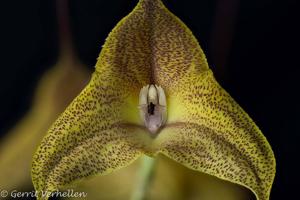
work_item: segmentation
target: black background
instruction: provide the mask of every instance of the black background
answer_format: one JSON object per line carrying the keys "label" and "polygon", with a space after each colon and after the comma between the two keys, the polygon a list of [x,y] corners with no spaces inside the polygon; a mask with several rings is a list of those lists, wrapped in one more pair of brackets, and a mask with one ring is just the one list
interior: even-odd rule
{"label": "black background", "polygon": [[[164,0],[165,5],[182,20],[187,24],[198,40],[207,56],[211,67],[220,83],[250,115],[261,129],[273,148],[277,161],[277,173],[270,200],[281,199],[298,199],[297,191],[299,184],[299,139],[300,129],[299,66],[299,16],[299,6],[296,0],[279,1],[271,0],[253,0],[249,1],[233,0]],[[6,131],[16,123],[26,112],[29,108],[36,83],[44,72],[55,63],[58,53],[58,40],[55,1],[45,0],[41,1],[32,0],[30,1],[19,1],[1,2],[1,32],[0,101],[0,137],[4,136]],[[71,22],[74,43],[79,56],[83,62],[92,70],[101,47],[107,35],[120,19],[128,14],[136,4],[138,0],[71,0],[70,4]],[[234,10],[234,5],[238,6],[236,16]]]}

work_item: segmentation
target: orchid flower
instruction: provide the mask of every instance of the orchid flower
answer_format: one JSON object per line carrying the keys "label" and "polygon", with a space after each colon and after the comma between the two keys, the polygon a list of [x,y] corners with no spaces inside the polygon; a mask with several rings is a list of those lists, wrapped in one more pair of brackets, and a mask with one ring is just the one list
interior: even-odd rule
{"label": "orchid flower", "polygon": [[[33,158],[32,171],[32,179],[36,190],[51,192],[62,188],[91,176],[108,174],[131,164],[143,155],[155,158],[161,154],[190,169],[211,175],[223,180],[243,186],[251,190],[258,200],[268,200],[275,173],[275,159],[271,147],[259,129],[247,114],[216,81],[208,65],[204,54],[191,31],[158,0],[141,0],[130,14],[118,23],[109,35],[103,47],[90,82],[62,114],[52,126],[38,148]],[[47,199],[47,196],[39,196],[39,199]]]}

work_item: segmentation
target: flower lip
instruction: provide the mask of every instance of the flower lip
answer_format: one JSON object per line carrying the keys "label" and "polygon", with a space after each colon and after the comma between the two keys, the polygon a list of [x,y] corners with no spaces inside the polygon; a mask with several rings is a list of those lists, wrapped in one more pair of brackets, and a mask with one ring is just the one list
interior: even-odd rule
{"label": "flower lip", "polygon": [[152,134],[156,134],[163,125],[165,124],[167,116],[166,113],[166,97],[163,89],[159,86],[152,84],[143,87],[140,92],[139,99],[139,108],[140,116],[146,127],[150,132]]}

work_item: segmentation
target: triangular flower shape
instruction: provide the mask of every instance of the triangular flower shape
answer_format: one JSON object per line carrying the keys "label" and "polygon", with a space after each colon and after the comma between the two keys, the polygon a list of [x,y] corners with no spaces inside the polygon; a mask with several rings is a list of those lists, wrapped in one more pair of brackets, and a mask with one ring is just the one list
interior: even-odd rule
{"label": "triangular flower shape", "polygon": [[[205,56],[191,31],[175,16],[166,9],[160,0],[140,0],[134,10],[117,25],[109,35],[101,52],[92,78],[87,86],[65,111],[53,125],[41,143],[33,159],[32,176],[33,182],[37,191],[54,191],[84,178],[99,174],[106,174],[131,164],[135,160],[142,155],[146,154],[153,157],[160,153],[189,168],[201,172],[244,186],[251,190],[259,200],[268,200],[275,173],[275,159],[270,146],[259,129],[250,118],[217,82],[208,66]],[[166,109],[167,115],[165,123],[154,133],[147,129],[140,115],[139,97],[141,89],[151,83],[162,88],[166,97]],[[48,197],[40,196],[40,200]]]}

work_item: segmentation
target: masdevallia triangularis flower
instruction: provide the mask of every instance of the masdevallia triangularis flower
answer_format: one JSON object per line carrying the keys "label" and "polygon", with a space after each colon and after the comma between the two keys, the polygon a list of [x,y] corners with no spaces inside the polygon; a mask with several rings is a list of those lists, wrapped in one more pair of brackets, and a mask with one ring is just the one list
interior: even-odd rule
{"label": "masdevallia triangularis flower", "polygon": [[96,65],[95,70],[89,83],[52,126],[38,148],[33,158],[32,177],[34,185],[37,191],[53,191],[93,175],[104,175],[129,165],[144,154],[153,157],[162,154],[190,169],[205,173],[227,181],[241,185],[251,190],[259,200],[268,200],[275,173],[275,159],[271,147],[259,129],[247,114],[216,81],[208,65],[204,54],[191,31],[158,0],[141,0],[130,14],[119,22],[109,35],[102,49]]}

